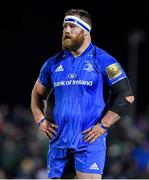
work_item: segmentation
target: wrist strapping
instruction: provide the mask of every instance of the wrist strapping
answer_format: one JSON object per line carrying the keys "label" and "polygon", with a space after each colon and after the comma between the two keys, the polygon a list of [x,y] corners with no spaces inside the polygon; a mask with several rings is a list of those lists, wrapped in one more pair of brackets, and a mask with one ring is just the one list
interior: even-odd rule
{"label": "wrist strapping", "polygon": [[107,128],[109,127],[104,126],[100,121],[99,126],[105,130],[109,129]]}
{"label": "wrist strapping", "polygon": [[47,119],[45,117],[41,119],[37,124],[39,126]]}

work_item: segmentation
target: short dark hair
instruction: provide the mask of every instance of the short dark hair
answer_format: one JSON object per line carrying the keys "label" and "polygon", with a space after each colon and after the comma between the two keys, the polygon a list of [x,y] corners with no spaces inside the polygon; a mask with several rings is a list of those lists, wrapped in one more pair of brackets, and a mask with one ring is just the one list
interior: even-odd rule
{"label": "short dark hair", "polygon": [[68,10],[65,14],[65,16],[71,15],[75,15],[80,17],[80,19],[84,21],[92,27],[91,15],[86,11],[82,9],[72,9]]}

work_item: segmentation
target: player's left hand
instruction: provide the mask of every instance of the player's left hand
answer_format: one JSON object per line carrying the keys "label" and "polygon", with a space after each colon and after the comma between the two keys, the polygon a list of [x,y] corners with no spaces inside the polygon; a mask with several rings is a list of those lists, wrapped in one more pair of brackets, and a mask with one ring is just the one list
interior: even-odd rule
{"label": "player's left hand", "polygon": [[97,124],[91,128],[88,129],[83,131],[82,134],[84,134],[84,136],[83,140],[86,142],[92,143],[93,142],[100,136],[104,133],[105,133],[106,130],[102,129],[104,128],[101,128],[99,124]]}

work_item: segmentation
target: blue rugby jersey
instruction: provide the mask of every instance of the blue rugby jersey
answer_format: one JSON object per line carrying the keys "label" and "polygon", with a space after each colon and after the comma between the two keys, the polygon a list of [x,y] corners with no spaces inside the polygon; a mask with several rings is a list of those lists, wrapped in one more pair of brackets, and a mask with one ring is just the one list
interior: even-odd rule
{"label": "blue rugby jersey", "polygon": [[117,60],[105,51],[97,47],[91,43],[87,49],[78,57],[74,57],[69,51],[63,51],[59,53],[53,57],[47,60],[42,67],[38,78],[39,82],[44,86],[48,88],[53,88],[55,96],[55,103],[53,113],[53,120],[58,126],[58,131],[56,137],[50,141],[51,149],[52,147],[59,148],[76,148],[89,145],[88,143],[83,141],[83,136],[81,133],[82,131],[91,127],[100,121],[103,111],[105,107],[104,92],[104,88],[103,88],[105,84],[109,86],[113,84],[126,77],[126,74]]}

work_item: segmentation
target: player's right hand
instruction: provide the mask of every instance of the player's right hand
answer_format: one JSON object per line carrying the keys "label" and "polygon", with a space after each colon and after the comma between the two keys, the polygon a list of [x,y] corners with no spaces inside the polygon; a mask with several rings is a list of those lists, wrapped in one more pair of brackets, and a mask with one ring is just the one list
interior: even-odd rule
{"label": "player's right hand", "polygon": [[54,138],[57,132],[57,130],[58,126],[56,124],[52,123],[47,120],[45,121],[40,125],[40,130],[45,134],[43,135],[47,136],[50,140]]}

